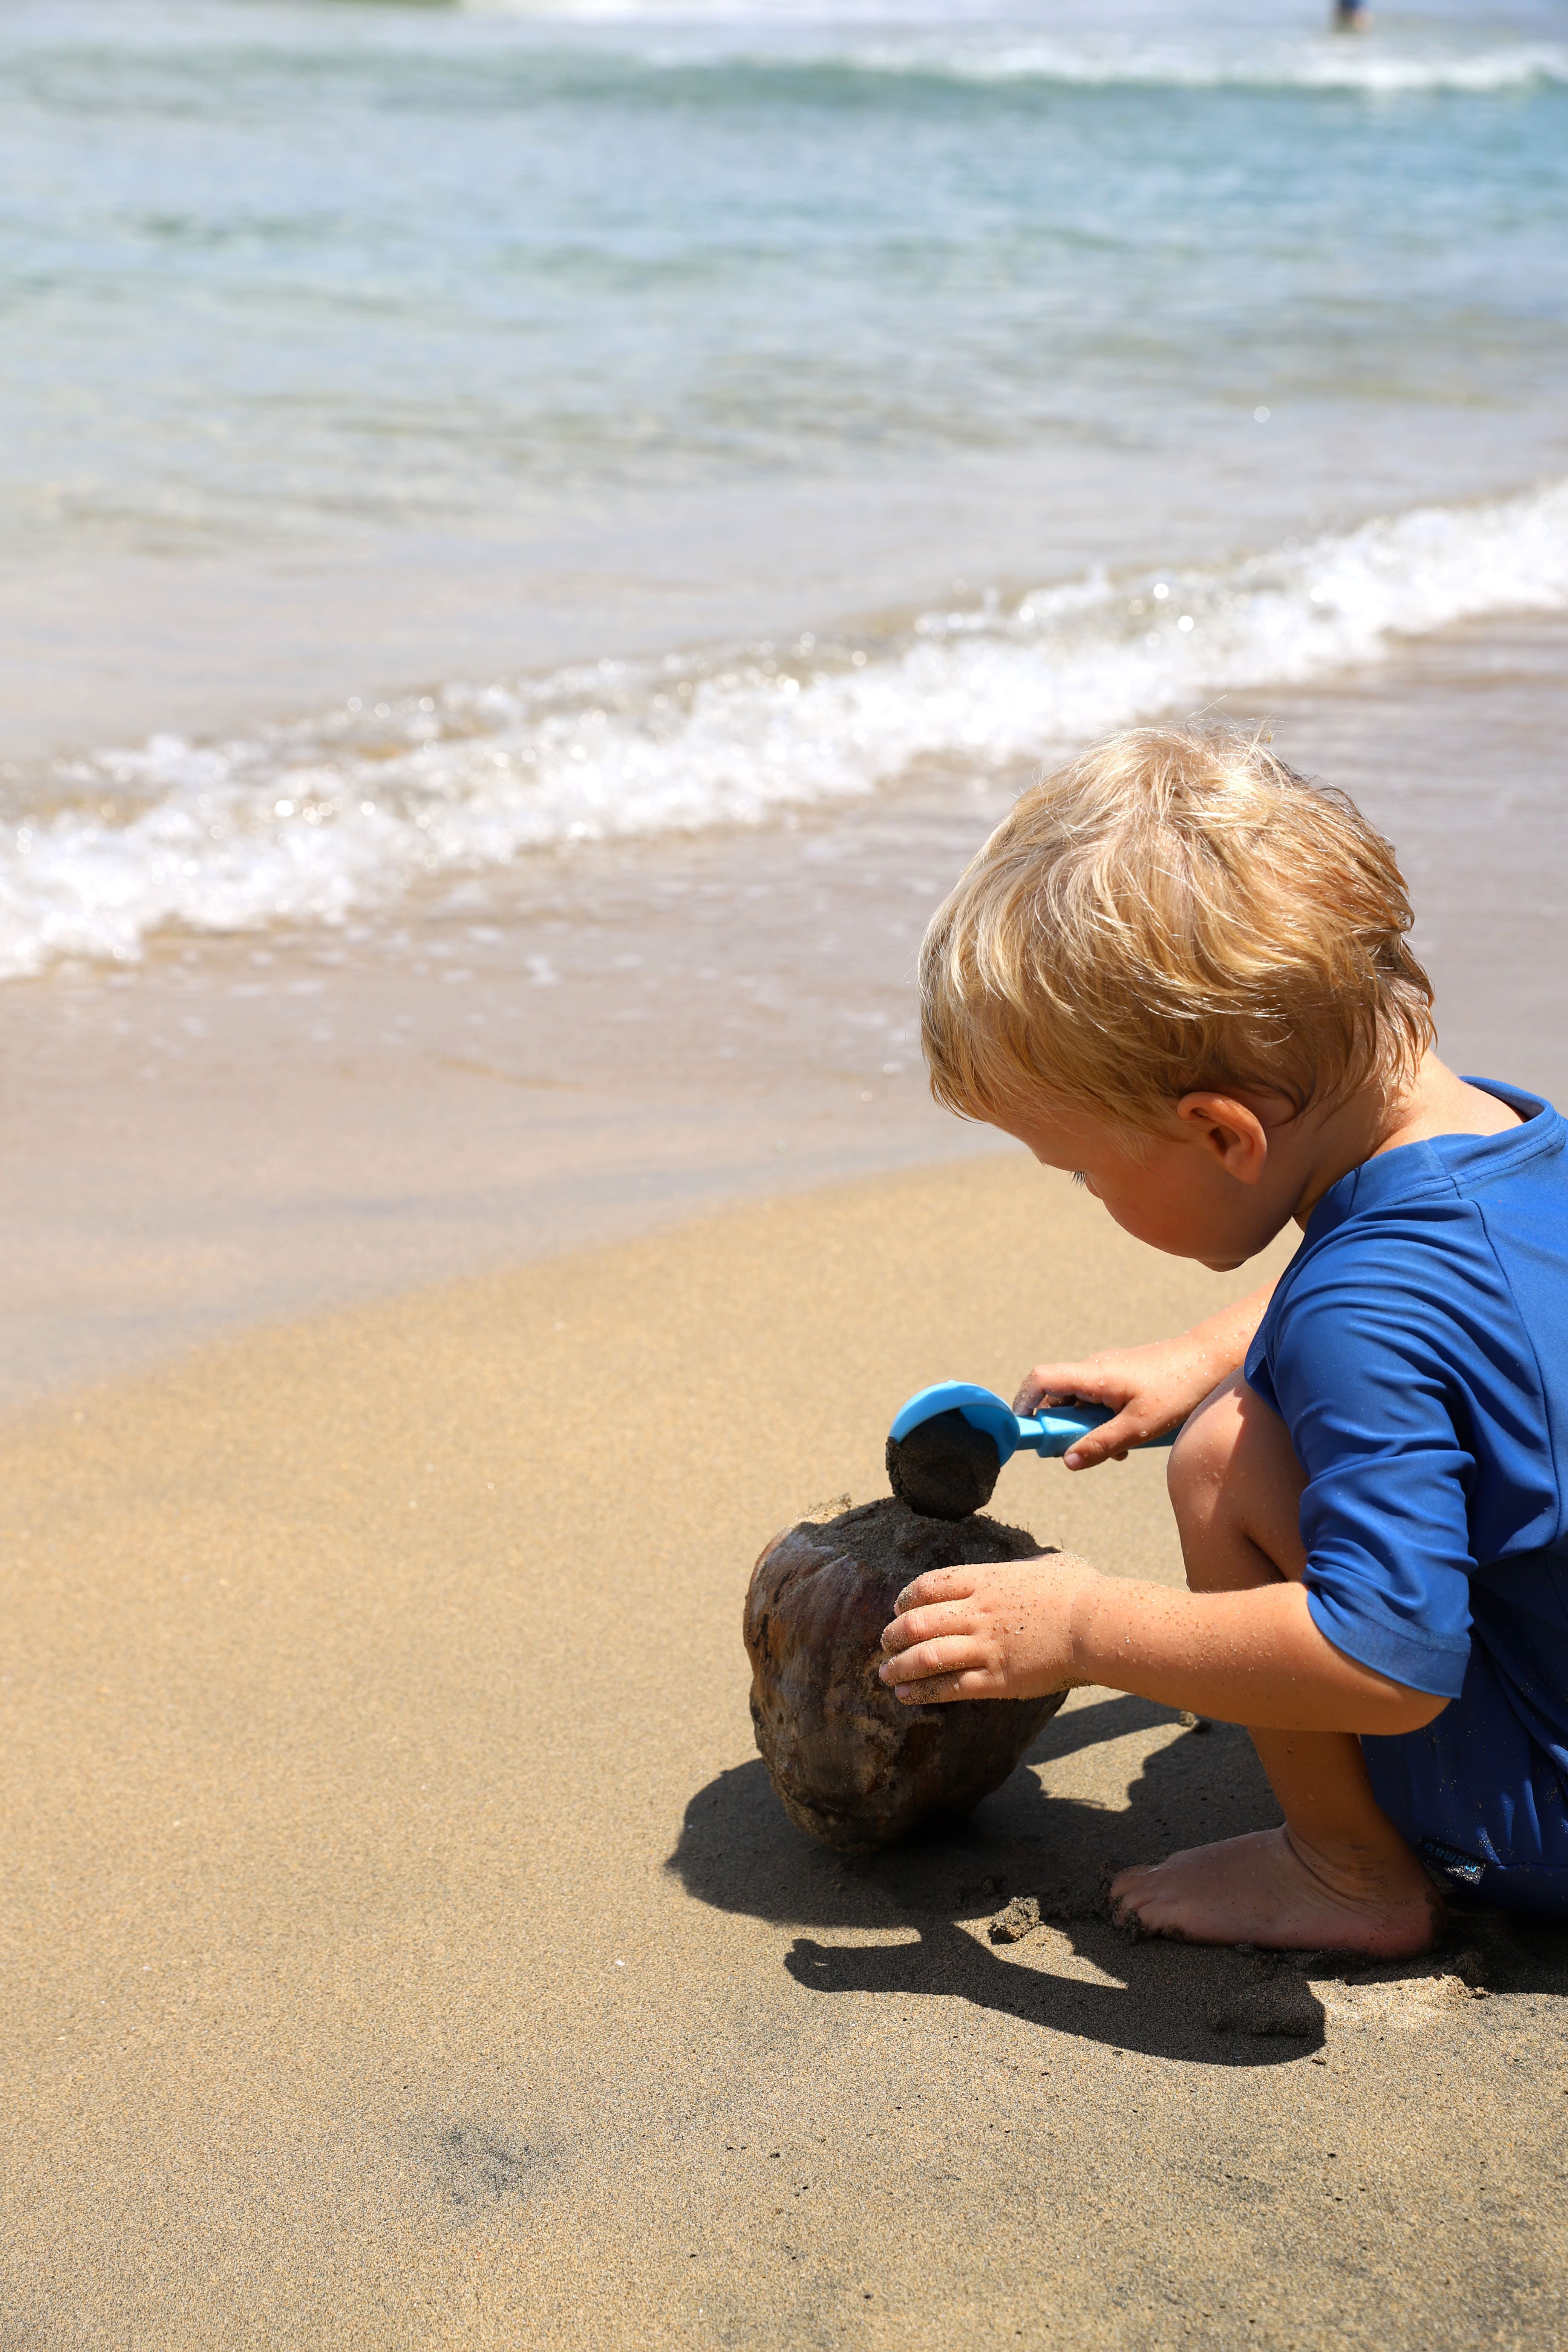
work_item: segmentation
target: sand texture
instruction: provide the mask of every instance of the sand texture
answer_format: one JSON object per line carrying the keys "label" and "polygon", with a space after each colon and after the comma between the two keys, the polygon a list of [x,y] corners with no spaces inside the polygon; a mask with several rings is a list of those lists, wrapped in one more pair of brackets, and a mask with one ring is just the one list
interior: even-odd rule
{"label": "sand texture", "polygon": [[994,1441],[984,1431],[973,1428],[955,1408],[934,1415],[918,1424],[901,1440],[888,1436],[885,1451],[885,1465],[891,1492],[920,1514],[956,1522],[984,1508],[994,1492],[1002,1464]]}
{"label": "sand texture", "polygon": [[[49,1408],[0,1438],[5,1776],[0,2344],[21,2352],[179,2352],[179,2347],[1032,2346],[1550,2347],[1568,2336],[1568,1958],[1562,1936],[1482,1920],[1419,1966],[1342,1970],[1117,1938],[1096,1908],[1103,1865],[1274,1818],[1243,1735],[1108,1692],[1076,1692],[1005,1786],[965,1823],[861,1861],[828,1853],[787,1822],[753,1748],[738,1614],[759,1544],[832,1495],[879,1496],[886,1422],[912,1388],[951,1373],[1010,1390],[1030,1360],[1167,1328],[1225,1295],[1215,1279],[1145,1254],[1019,1156],[776,1202],[640,1243],[230,1341],[168,1373]],[[1177,1574],[1159,1457],[1078,1476],[1024,1456],[1002,1474],[995,1516],[1126,1572]]]}

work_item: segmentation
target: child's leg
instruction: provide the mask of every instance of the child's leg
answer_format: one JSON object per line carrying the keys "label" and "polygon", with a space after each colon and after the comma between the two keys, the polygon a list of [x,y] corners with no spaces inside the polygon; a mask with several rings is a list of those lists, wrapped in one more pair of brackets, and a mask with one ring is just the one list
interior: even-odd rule
{"label": "child's leg", "polygon": [[[1285,1827],[1176,1853],[1163,1863],[1121,1873],[1110,1890],[1120,1915],[1156,1932],[1198,1940],[1299,1948],[1356,1948],[1394,1957],[1428,1948],[1442,1917],[1440,1898],[1430,1876],[1372,1797],[1359,1741],[1353,1735],[1261,1729],[1250,1733],[1285,1818]],[[1299,1505],[1305,1480],[1282,1423],[1237,1378],[1218,1388],[1194,1414],[1173,1451],[1169,1482],[1191,1588],[1202,1591],[1242,1590],[1302,1575],[1306,1563],[1299,1530]]]}

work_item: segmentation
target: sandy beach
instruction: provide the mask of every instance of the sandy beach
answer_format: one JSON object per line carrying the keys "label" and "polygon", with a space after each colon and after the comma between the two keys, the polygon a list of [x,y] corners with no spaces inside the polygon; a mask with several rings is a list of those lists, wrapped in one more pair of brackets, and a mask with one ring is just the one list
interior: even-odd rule
{"label": "sandy beach", "polygon": [[[639,1241],[228,1340],[162,1373],[34,1410],[4,1440],[7,1803],[4,2342],[19,2347],[596,2345],[1546,2346],[1564,2326],[1564,1940],[1482,1919],[1419,1965],[1336,1973],[1118,1938],[1097,1915],[1102,1865],[1274,1817],[1244,1736],[1102,1691],[1079,1692],[969,1828],[847,1864],[787,1825],[752,1750],[738,1620],[750,1560],[771,1530],[836,1491],[875,1496],[889,1412],[915,1381],[954,1370],[1005,1384],[1037,1352],[1169,1327],[1224,1295],[1217,1279],[1136,1249],[1089,1203],[1010,1154],[764,1203]],[[1124,1573],[1179,1574],[1158,1459],[1079,1477],[1022,1459],[1005,1472],[994,1510]],[[988,1926],[1016,1893],[1038,1894],[1050,1924],[1016,1948],[992,1944]]]}
{"label": "sandy beach", "polygon": [[[752,1746],[741,1604],[763,1543],[832,1497],[880,1496],[887,1423],[914,1388],[954,1373],[1011,1390],[1030,1361],[1170,1332],[1222,1302],[1226,1283],[1131,1245],[1089,1199],[931,1104],[919,1049],[914,961],[930,913],[1025,783],[1097,737],[1167,714],[1256,727],[1297,770],[1349,791],[1397,848],[1450,1063],[1568,1100],[1563,744],[1568,715],[1568,383],[1563,271],[1568,0],[1437,0],[1338,40],[1324,0],[13,0],[0,94],[0,1211],[1,1853],[0,2352],[882,2347],[1551,2352],[1568,2338],[1568,1937],[1474,1915],[1425,1961],[1381,1969],[1122,1940],[1100,1916],[1105,1869],[1277,1818],[1245,1734],[1100,1689],[1076,1693],[968,1825],[847,1864],[789,1826]],[[1084,1475],[1015,1461],[994,1512],[1122,1575],[1180,1576],[1160,1456]],[[1012,1944],[992,1929],[1018,1895],[1044,1923]]]}

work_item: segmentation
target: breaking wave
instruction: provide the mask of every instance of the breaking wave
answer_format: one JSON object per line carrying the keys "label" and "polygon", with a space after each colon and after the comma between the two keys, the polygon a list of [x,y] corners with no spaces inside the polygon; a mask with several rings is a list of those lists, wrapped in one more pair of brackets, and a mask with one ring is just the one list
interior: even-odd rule
{"label": "breaking wave", "polygon": [[1376,98],[1424,93],[1503,94],[1538,85],[1568,84],[1568,44],[1517,37],[1490,43],[1382,34],[1373,42],[1329,36],[1259,37],[1249,28],[1204,39],[1145,37],[1121,33],[1039,36],[1014,23],[964,20],[964,10],[942,11],[943,21],[889,24],[879,5],[846,9],[829,29],[790,7],[751,5],[742,13],[719,1],[705,7],[627,5],[629,0],[461,0],[465,14],[615,30],[627,45],[620,54],[649,68],[807,71],[995,84],[1036,82],[1081,88],[1127,86],[1361,92]]}
{"label": "breaking wave", "polygon": [[1568,47],[1552,43],[1514,43],[1472,52],[1405,52],[1327,40],[1276,45],[1240,54],[1205,54],[1159,45],[1077,49],[1053,43],[1023,43],[993,50],[864,47],[847,60],[863,71],[931,75],[979,82],[1034,81],[1082,87],[1124,85],[1206,89],[1289,89],[1357,92],[1375,97],[1447,92],[1478,95],[1509,92],[1541,84],[1568,84]]}
{"label": "breaking wave", "polygon": [[484,867],[575,843],[763,821],[773,812],[871,793],[923,757],[995,767],[1042,756],[1142,718],[1206,706],[1226,692],[1307,681],[1383,657],[1394,644],[1467,619],[1568,609],[1568,480],[1502,502],[1423,508],[1221,567],[1081,581],[915,617],[891,634],[572,668],[541,679],[447,687],[366,709],[357,705],[225,741],[199,743],[167,735],[84,759],[56,773],[51,806],[0,831],[0,976],[35,973],[63,954],[129,960],[160,926],[232,931],[281,919],[333,921],[391,900],[424,875]]}

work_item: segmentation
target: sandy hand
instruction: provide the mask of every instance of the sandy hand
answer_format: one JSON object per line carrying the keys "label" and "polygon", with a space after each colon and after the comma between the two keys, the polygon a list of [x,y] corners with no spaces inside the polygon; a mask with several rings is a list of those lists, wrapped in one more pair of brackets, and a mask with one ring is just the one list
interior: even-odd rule
{"label": "sandy hand", "polygon": [[1124,1460],[1130,1448],[1178,1428],[1225,1372],[1215,1367],[1215,1351],[1189,1334],[1180,1338],[1131,1349],[1105,1351],[1078,1361],[1038,1364],[1026,1376],[1013,1405],[1019,1414],[1032,1414],[1039,1405],[1079,1400],[1112,1408],[1115,1417],[1078,1441],[1063,1458],[1070,1470],[1092,1466],[1109,1459]]}
{"label": "sandy hand", "polygon": [[931,1570],[901,1591],[895,1604],[898,1613],[882,1633],[879,1676],[905,1704],[1038,1696],[1070,1686],[1079,1678],[1074,1670],[1071,1621],[1076,1601],[1098,1572],[1072,1554],[1049,1554],[1037,1559]]}

